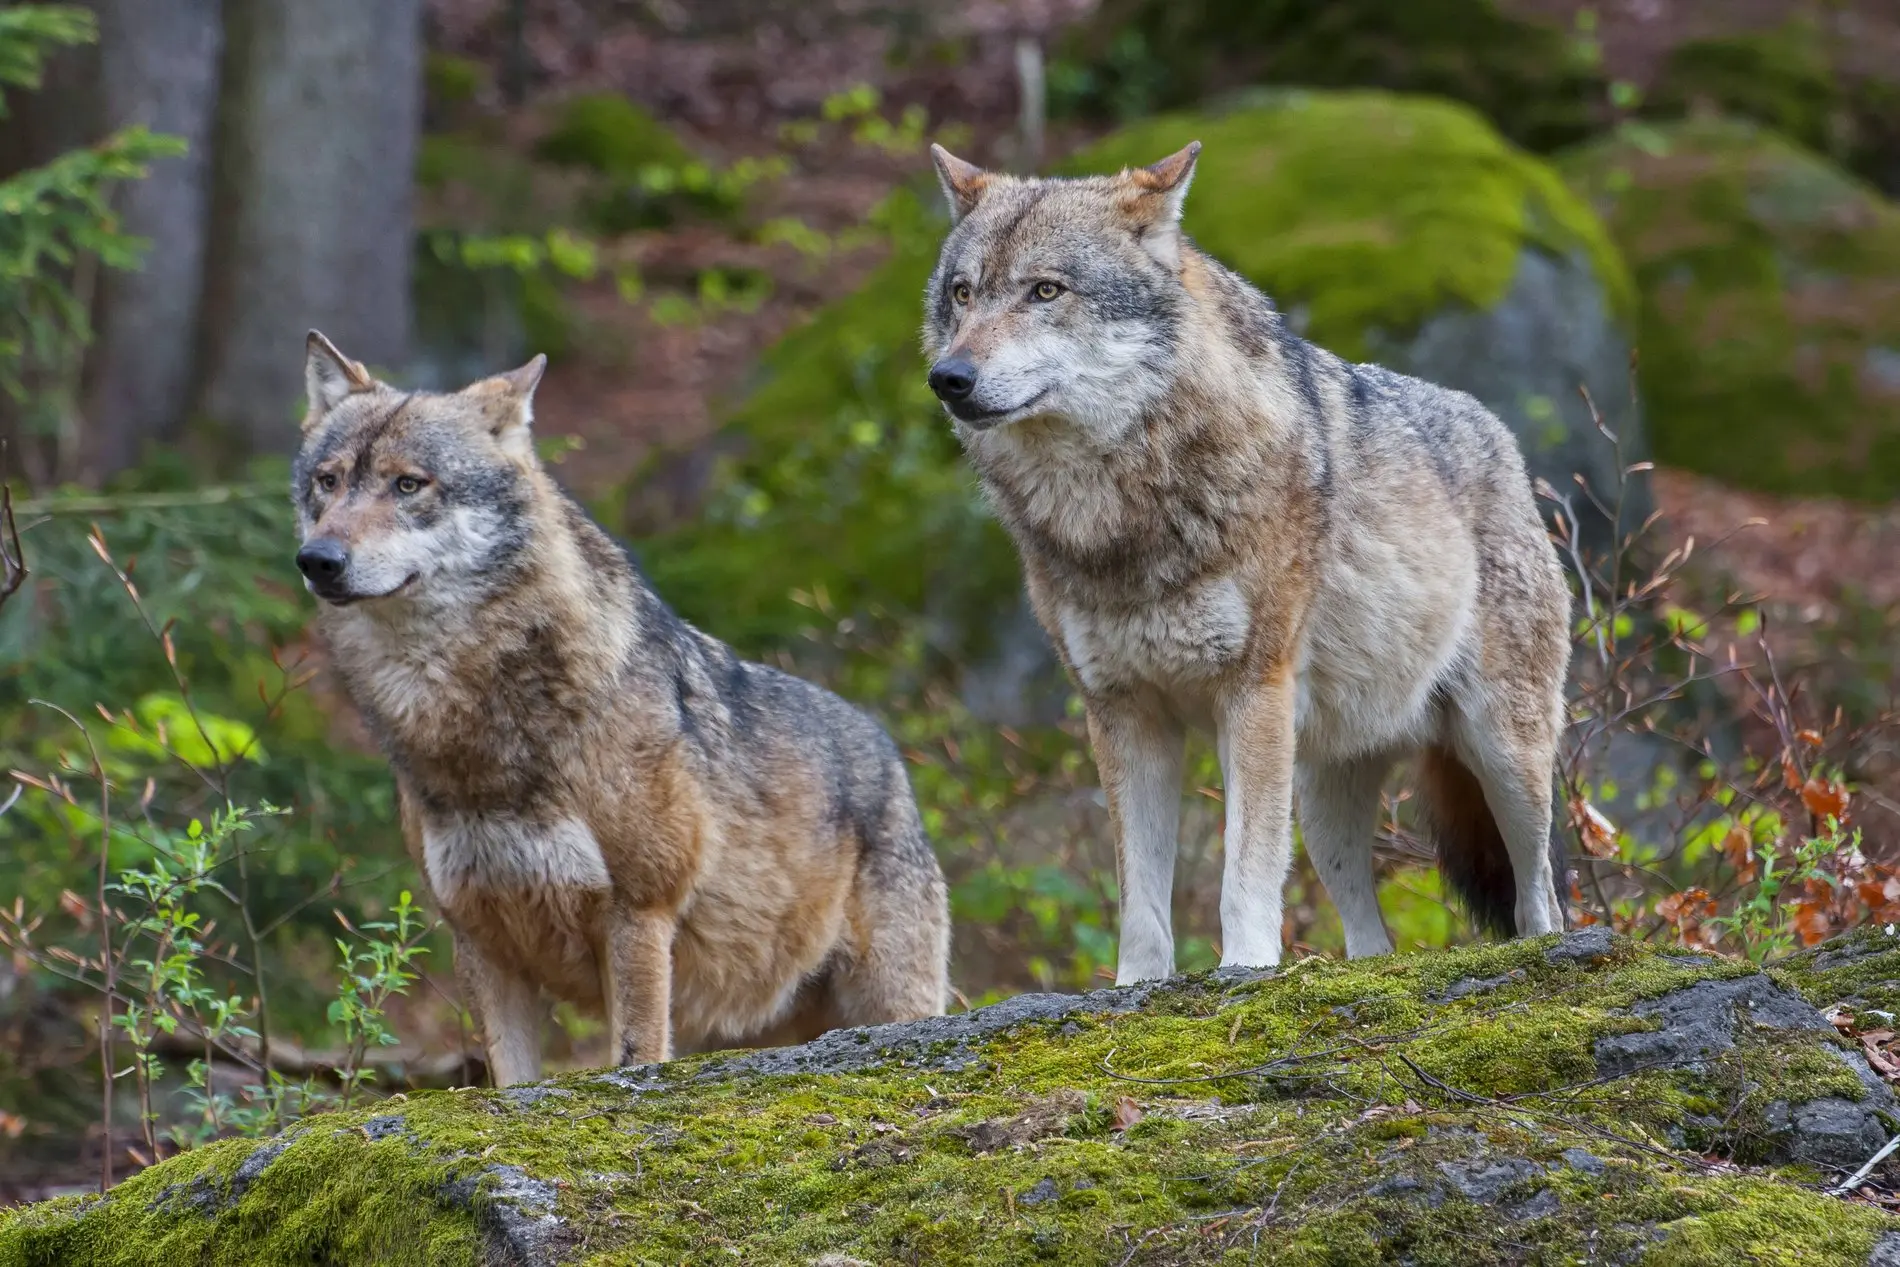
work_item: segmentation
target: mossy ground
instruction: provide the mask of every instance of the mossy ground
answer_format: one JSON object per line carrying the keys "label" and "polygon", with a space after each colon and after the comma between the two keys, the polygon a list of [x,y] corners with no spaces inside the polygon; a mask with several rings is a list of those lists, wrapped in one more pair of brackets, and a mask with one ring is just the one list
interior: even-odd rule
{"label": "mossy ground", "polygon": [[[730,640],[751,646],[782,640],[810,621],[790,591],[822,592],[844,613],[870,606],[929,614],[953,630],[972,607],[986,620],[1018,583],[1013,551],[984,511],[941,409],[927,389],[919,335],[923,287],[946,229],[933,189],[894,195],[877,218],[892,240],[892,256],[856,294],[823,309],[766,354],[763,381],[732,413],[730,447],[702,522],[652,541],[645,557],[662,594]],[[1368,356],[1375,332],[1403,338],[1433,314],[1461,306],[1489,308],[1506,294],[1526,247],[1590,259],[1615,312],[1634,313],[1634,290],[1602,224],[1547,164],[1511,146],[1474,111],[1449,102],[1375,92],[1300,92],[1221,115],[1168,115],[1118,132],[1063,163],[1065,173],[1097,172],[1155,161],[1197,137],[1205,144],[1185,212],[1185,226],[1203,248],[1238,270],[1302,320],[1308,337],[1354,360]]]}
{"label": "mossy ground", "polygon": [[1900,486],[1900,209],[1820,156],[1753,125],[1721,120],[1694,120],[1661,128],[1645,148],[1627,140],[1608,140],[1571,155],[1563,164],[1577,186],[1597,201],[1636,277],[1641,299],[1642,385],[1656,456],[1663,461],[1763,491],[1886,499]]}
{"label": "mossy ground", "polygon": [[[1203,1262],[1479,1264],[1638,1261],[1657,1264],[1864,1263],[1876,1238],[1900,1223],[1818,1194],[1809,1171],[1752,1169],[1712,1175],[1697,1154],[1669,1148],[1671,1128],[1714,1107],[1722,1083],[1656,1071],[1594,1084],[1593,1041],[1644,1024],[1619,1009],[1704,978],[1745,973],[1743,965],[1693,965],[1622,945],[1599,963],[1548,962],[1549,939],[1415,957],[1298,963],[1263,981],[1186,980],[1157,991],[1140,1010],[1025,1025],[975,1044],[957,1070],[910,1050],[906,1062],[861,1072],[773,1076],[719,1071],[718,1056],[665,1065],[647,1092],[593,1073],[561,1078],[541,1098],[491,1091],[441,1092],[313,1120],[227,1204],[226,1191],[256,1143],[230,1142],[159,1165],[98,1199],[67,1200],[0,1215],[0,1263],[456,1263],[488,1256],[479,1217],[443,1197],[445,1188],[510,1165],[550,1185],[571,1261],[593,1263],[806,1263],[833,1253],[868,1263]],[[1737,1088],[1781,1078],[1766,1043],[1735,1049]],[[1824,1033],[1776,1034],[1775,1062],[1826,1056]],[[1435,1001],[1464,978],[1503,980],[1449,1002]]]}

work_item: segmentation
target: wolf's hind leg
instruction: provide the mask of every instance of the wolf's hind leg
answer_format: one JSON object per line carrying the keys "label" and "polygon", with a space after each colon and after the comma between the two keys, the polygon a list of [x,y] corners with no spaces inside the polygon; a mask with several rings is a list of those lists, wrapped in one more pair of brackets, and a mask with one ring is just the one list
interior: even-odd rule
{"label": "wolf's hind leg", "polygon": [[1474,692],[1473,697],[1459,702],[1452,719],[1454,743],[1460,757],[1478,781],[1511,863],[1515,890],[1515,928],[1518,936],[1533,936],[1561,930],[1562,921],[1551,854],[1552,804],[1556,741],[1542,725],[1532,725],[1507,704]]}
{"label": "wolf's hind leg", "polygon": [[1108,803],[1115,837],[1120,903],[1117,985],[1172,976],[1174,965],[1171,907],[1185,756],[1185,730],[1157,710],[1124,700],[1090,703],[1087,715],[1092,749]]}
{"label": "wolf's hind leg", "polygon": [[1298,814],[1305,849],[1341,918],[1348,957],[1353,958],[1390,953],[1392,946],[1380,913],[1373,867],[1373,839],[1377,824],[1380,788],[1389,764],[1383,757],[1366,757],[1324,764],[1299,762],[1296,767]]}
{"label": "wolf's hind leg", "polygon": [[850,901],[857,908],[847,923],[859,932],[859,942],[840,955],[832,967],[827,999],[815,1001],[815,1013],[835,1025],[848,1027],[918,1019],[943,1014],[949,1002],[948,970],[950,926],[945,885],[900,768],[894,783],[895,789],[872,839],[865,841]]}

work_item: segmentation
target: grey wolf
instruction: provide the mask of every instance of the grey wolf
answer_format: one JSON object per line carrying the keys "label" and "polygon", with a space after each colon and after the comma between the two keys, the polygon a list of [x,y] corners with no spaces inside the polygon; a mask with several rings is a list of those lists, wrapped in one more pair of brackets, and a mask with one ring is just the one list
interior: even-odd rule
{"label": "grey wolf", "polygon": [[1115,827],[1121,895],[1119,982],[1167,976],[1174,966],[1170,903],[1187,727],[1212,731],[1223,771],[1225,818],[1220,922],[1224,965],[1277,964],[1296,795],[1304,844],[1339,913],[1351,957],[1391,950],[1377,902],[1372,855],[1383,777],[1402,756],[1420,755],[1418,796],[1445,880],[1481,924],[1504,935],[1549,933],[1563,923],[1550,837],[1553,762],[1563,723],[1570,595],[1511,433],[1472,397],[1370,365],[1351,364],[1300,339],[1265,295],[1197,248],[1179,225],[1199,143],[1148,167],[1081,179],[1029,179],[987,172],[932,148],[953,222],[924,298],[929,380],[1021,557],[1030,602],[1085,703],[1090,740]]}
{"label": "grey wolf", "polygon": [[408,850],[452,933],[458,980],[484,1034],[492,1079],[501,1086],[539,1077],[542,992],[607,1014],[613,1059],[631,1064],[719,1046],[797,1042],[830,1028],[939,1015],[947,1004],[947,894],[896,748],[871,718],[814,685],[738,657],[670,611],[624,554],[544,470],[531,441],[532,401],[546,358],[449,394],[402,392],[381,382],[311,331],[305,364],[309,405],[291,487],[302,533],[297,563],[319,604],[318,627],[341,679],[393,765]]}

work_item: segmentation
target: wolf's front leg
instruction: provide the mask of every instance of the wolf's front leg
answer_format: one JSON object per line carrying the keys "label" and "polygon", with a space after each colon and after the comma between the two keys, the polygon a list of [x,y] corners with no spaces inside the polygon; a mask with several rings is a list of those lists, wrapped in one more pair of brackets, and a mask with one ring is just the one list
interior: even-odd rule
{"label": "wolf's front leg", "polygon": [[672,979],[672,946],[677,922],[671,912],[615,908],[609,912],[604,955],[604,992],[608,1003],[611,1057],[617,1066],[665,1061],[670,1055],[670,999]]}
{"label": "wolf's front leg", "polygon": [[1087,712],[1092,749],[1108,802],[1116,838],[1120,915],[1117,985],[1171,976],[1175,967],[1171,920],[1172,883],[1177,844],[1186,732],[1157,708],[1132,699],[1090,701]]}
{"label": "wolf's front leg", "polygon": [[504,1087],[538,1080],[541,1071],[539,989],[530,981],[486,954],[475,940],[456,932],[453,937],[455,970],[466,1003],[482,1033],[491,1079],[495,1086]]}
{"label": "wolf's front leg", "polygon": [[1290,665],[1226,700],[1217,712],[1219,758],[1223,769],[1225,814],[1224,861],[1221,897],[1222,965],[1276,966],[1281,956],[1283,892],[1290,865],[1295,741],[1295,686]]}

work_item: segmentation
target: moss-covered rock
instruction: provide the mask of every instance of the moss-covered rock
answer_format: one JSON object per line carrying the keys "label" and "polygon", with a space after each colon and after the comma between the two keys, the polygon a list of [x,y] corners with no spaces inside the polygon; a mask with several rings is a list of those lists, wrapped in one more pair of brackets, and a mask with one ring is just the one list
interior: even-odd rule
{"label": "moss-covered rock", "polygon": [[1580,141],[1594,129],[1608,90],[1588,46],[1557,27],[1508,15],[1489,0],[1162,0],[1108,0],[1060,49],[1050,72],[1056,106],[1121,119],[1201,104],[1220,93],[1243,87],[1372,88],[1445,97],[1473,106],[1513,141],[1541,151]]}
{"label": "moss-covered rock", "polygon": [[1667,462],[1761,490],[1884,499],[1900,491],[1900,209],[1830,162],[1771,132],[1734,120],[1690,120],[1645,134],[1597,143],[1565,159],[1564,167],[1578,187],[1597,202],[1633,269],[1641,295],[1642,386],[1657,457]]}
{"label": "moss-covered rock", "polygon": [[1351,963],[1307,959],[1269,975],[1216,975],[1081,996],[1026,996],[961,1017],[834,1034],[806,1047],[569,1076],[516,1090],[441,1092],[309,1120],[272,1142],[227,1142],[162,1163],[108,1193],[0,1213],[0,1264],[299,1263],[1276,1263],[1280,1264],[1739,1263],[1863,1264],[1900,1220],[1821,1194],[1819,1181],[1860,1157],[1814,1151],[1812,1105],[1877,1130],[1892,1101],[1799,994],[1748,966],[1640,949],[1591,929],[1557,938]]}
{"label": "moss-covered rock", "polygon": [[[1621,314],[1634,311],[1633,291],[1616,250],[1592,212],[1545,163],[1509,145],[1472,110],[1444,101],[1363,92],[1288,94],[1218,115],[1171,115],[1143,122],[1070,157],[1061,170],[1079,174],[1152,161],[1196,137],[1205,143],[1184,220],[1198,244],[1260,285],[1312,339],[1350,358],[1370,358],[1477,393],[1523,437],[1534,467],[1562,487],[1580,467],[1604,490],[1609,450],[1592,428],[1576,387],[1586,382],[1618,428],[1631,434]],[[821,592],[847,613],[871,603],[944,615],[944,628],[963,629],[973,605],[987,621],[1016,586],[1013,552],[985,516],[950,430],[926,386],[918,339],[922,289],[945,230],[932,192],[897,194],[880,213],[895,242],[891,258],[858,293],[821,311],[767,354],[763,382],[734,413],[706,521],[654,544],[647,557],[663,592],[725,636],[752,643],[777,638],[809,617],[787,591]]]}

